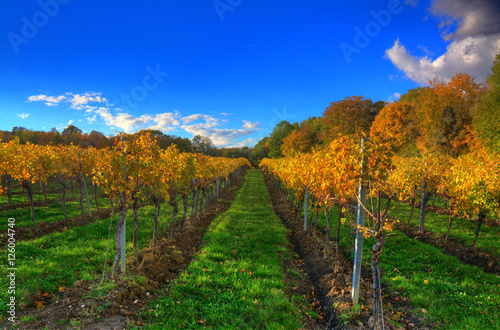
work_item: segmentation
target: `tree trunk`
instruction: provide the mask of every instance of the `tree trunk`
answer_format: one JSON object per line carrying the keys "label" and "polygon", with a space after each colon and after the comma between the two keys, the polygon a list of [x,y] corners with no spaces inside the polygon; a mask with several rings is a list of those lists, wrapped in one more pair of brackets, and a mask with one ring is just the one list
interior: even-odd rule
{"label": "tree trunk", "polygon": [[121,199],[121,206],[120,217],[116,225],[115,235],[116,251],[115,260],[112,275],[113,278],[114,274],[118,272],[120,262],[121,258],[121,250],[122,244],[126,243],[121,241],[121,233],[124,222],[125,224],[127,212],[127,208],[125,200],[125,196],[123,195]]}
{"label": "tree trunk", "polygon": [[388,214],[388,210],[391,202],[392,201],[392,197],[389,197],[387,201],[387,203],[384,211],[383,214],[386,215]]}
{"label": "tree trunk", "polygon": [[194,212],[195,198],[195,192],[193,189],[191,192],[191,203],[190,218],[190,222],[192,226],[194,221],[193,216]]}
{"label": "tree trunk", "polygon": [[205,189],[201,189],[200,207],[200,214],[204,213],[203,212],[203,206],[205,191]]}
{"label": "tree trunk", "polygon": [[419,228],[418,232],[422,234],[424,230],[425,210],[426,206],[431,196],[431,193],[427,192],[426,191],[426,184],[425,177],[422,182],[422,196],[421,205],[420,209],[421,209],[419,224]]}
{"label": "tree trunk", "polygon": [[83,188],[83,192],[84,190],[86,200],[88,213],[91,217],[92,215],[87,189],[86,180],[85,178],[82,174],[81,181]]}
{"label": "tree trunk", "polygon": [[81,180],[78,181],[80,188],[80,194],[79,199],[81,210],[81,215],[82,219],[84,218],[84,214],[83,197],[83,186]]}
{"label": "tree trunk", "polygon": [[10,175],[6,175],[5,177],[7,186],[8,204],[9,205],[11,205],[11,195],[12,197],[11,189],[11,179]]}
{"label": "tree trunk", "polygon": [[327,250],[328,251],[329,232],[330,227],[329,226],[329,220],[327,210],[325,206],[325,218],[326,222],[325,235],[325,255]]}
{"label": "tree trunk", "polygon": [[66,194],[67,186],[63,178],[62,177],[58,177],[58,180],[61,185],[62,189],[62,197],[61,201],[63,213],[66,221],[68,221],[68,218],[66,210]]}
{"label": "tree trunk", "polygon": [[181,230],[184,231],[184,228],[187,215],[188,199],[188,194],[187,192],[183,192],[182,194],[183,206],[184,207],[183,216],[181,222]]}
{"label": "tree trunk", "polygon": [[93,190],[95,203],[97,212],[100,212],[100,210],[98,202],[98,188],[96,184],[94,182],[93,184]]}
{"label": "tree trunk", "polygon": [[339,203],[339,218],[338,222],[337,237],[336,242],[337,240],[337,247],[340,241],[340,235],[341,221],[343,214],[342,209],[342,205],[343,204]]}
{"label": "tree trunk", "polygon": [[411,203],[412,207],[411,211],[407,225],[410,225],[410,221],[411,222],[415,207],[416,197],[417,190],[415,186],[414,193],[414,195],[412,199],[411,198]]}
{"label": "tree trunk", "polygon": [[44,201],[46,204],[47,202],[47,196],[48,184],[43,184]]}
{"label": "tree trunk", "polygon": [[400,199],[398,195],[397,205],[396,218],[398,221],[399,219],[400,203]]}
{"label": "tree trunk", "polygon": [[474,241],[472,245],[472,249],[474,249],[480,230],[485,218],[486,218],[486,213],[483,211],[479,211],[477,215],[478,224],[476,232]]}
{"label": "tree trunk", "polygon": [[138,218],[139,200],[137,196],[139,189],[139,188],[138,184],[137,184],[135,193],[132,199],[133,201],[133,224],[134,228],[133,235],[133,241],[134,255],[137,259],[138,251],[137,243],[138,241]]}
{"label": "tree trunk", "polygon": [[160,199],[159,197],[155,197],[155,201],[156,205],[154,223],[153,241],[153,245],[157,244],[156,243],[158,230],[158,219],[161,206]]}
{"label": "tree trunk", "polygon": [[200,191],[199,187],[196,191],[196,195],[195,208],[195,216],[198,216],[198,203]]}
{"label": "tree trunk", "polygon": [[172,239],[173,237],[173,230],[174,224],[178,214],[179,208],[178,209],[178,204],[176,199],[177,195],[177,188],[176,188],[174,193],[171,189],[170,194],[170,198],[169,203],[173,208],[173,214],[171,222],[169,228],[169,238]]}
{"label": "tree trunk", "polygon": [[453,217],[452,219],[452,213],[453,205],[451,202],[450,206],[449,219],[449,224],[446,236],[446,241],[449,237],[450,232],[451,230]]}
{"label": "tree trunk", "polygon": [[33,223],[33,227],[36,227],[36,224],[34,211],[33,192],[31,180],[29,182],[25,181],[23,181],[23,186],[25,189],[28,195],[28,197],[31,209],[31,216]]}

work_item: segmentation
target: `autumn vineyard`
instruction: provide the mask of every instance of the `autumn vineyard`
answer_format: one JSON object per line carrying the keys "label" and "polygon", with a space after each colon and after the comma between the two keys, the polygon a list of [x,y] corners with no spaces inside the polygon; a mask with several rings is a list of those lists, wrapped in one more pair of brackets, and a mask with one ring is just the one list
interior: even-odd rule
{"label": "autumn vineyard", "polygon": [[32,143],[22,139],[22,132],[0,143],[1,201],[2,283],[0,308],[3,328],[42,329],[146,328],[151,329],[199,328],[350,329],[500,329],[500,121],[500,59],[498,55],[487,84],[481,85],[466,74],[456,74],[449,82],[431,81],[429,86],[410,90],[394,103],[376,103],[357,95],[330,104],[321,117],[293,124],[283,121],[245,157],[217,157],[198,152],[182,152],[175,144],[160,146],[158,136],[149,131],[118,135],[111,146],[97,147],[60,143]]}

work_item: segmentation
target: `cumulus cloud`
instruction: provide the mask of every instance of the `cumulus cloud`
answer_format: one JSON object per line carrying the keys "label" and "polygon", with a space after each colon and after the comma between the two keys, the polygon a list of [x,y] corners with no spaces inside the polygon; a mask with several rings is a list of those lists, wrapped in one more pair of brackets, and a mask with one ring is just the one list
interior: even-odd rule
{"label": "cumulus cloud", "polygon": [[204,124],[193,124],[191,125],[182,125],[181,128],[187,132],[193,134],[194,136],[198,134],[204,136],[209,137],[215,146],[219,147],[226,146],[232,144],[236,140],[240,138],[248,135],[254,132],[254,130],[242,129],[244,128],[236,129],[207,128]]}
{"label": "cumulus cloud", "polygon": [[52,96],[48,96],[43,94],[30,96],[28,98],[29,102],[44,101],[46,105],[50,106],[54,106],[59,105],[62,101],[70,104],[72,108],[79,110],[87,110],[89,106],[86,104],[93,103],[103,103],[109,105],[107,98],[102,97],[100,92],[87,92],[83,94],[74,94],[69,92],[64,95],[60,95],[56,97]]}
{"label": "cumulus cloud", "polygon": [[123,129],[124,133],[130,133],[135,130],[139,129],[144,126],[149,122],[153,120],[153,117],[149,115],[141,115],[140,117],[136,117],[126,113],[119,113],[115,115],[110,112],[109,109],[101,107],[96,112],[104,121],[107,125]]}
{"label": "cumulus cloud", "polygon": [[[61,104],[61,102],[67,105],[69,109],[83,110],[83,116],[89,124],[102,123],[111,129],[116,130],[121,130],[128,134],[143,129],[159,130],[165,133],[173,130],[180,129],[195,136],[199,134],[210,138],[217,147],[232,145],[239,146],[249,145],[248,144],[255,141],[251,138],[237,143],[234,142],[258,130],[260,123],[244,120],[241,128],[221,128],[220,125],[225,123],[229,120],[218,118],[212,115],[198,114],[192,114],[184,117],[179,111],[167,112],[152,115],[148,114],[144,114],[139,116],[131,114],[124,110],[119,108],[112,104],[98,92],[88,92],[81,94],[77,94],[69,92],[59,96],[35,95],[29,97],[28,101],[32,102],[41,101],[49,106]],[[220,116],[226,117],[232,114],[228,113],[220,113]],[[74,122],[71,121],[61,129]],[[26,117],[29,115],[21,114],[22,116]]]}
{"label": "cumulus cloud", "polygon": [[29,96],[28,99],[31,102],[43,101],[48,106],[54,106],[58,104],[66,99],[66,96],[62,95],[57,97],[49,96],[42,94],[38,95]]}
{"label": "cumulus cloud", "polygon": [[150,126],[147,128],[155,130],[159,130],[163,132],[166,132],[174,129],[175,128],[171,126],[176,126],[180,125],[178,118],[181,117],[180,113],[176,111],[177,112],[170,112],[158,114],[153,118],[155,125]]}
{"label": "cumulus cloud", "polygon": [[29,114],[23,113],[17,115],[19,116],[19,117],[24,120],[26,118],[30,115]]}
{"label": "cumulus cloud", "polygon": [[187,124],[194,121],[198,120],[204,116],[201,114],[194,114],[192,115],[181,118],[181,120],[183,124]]}
{"label": "cumulus cloud", "polygon": [[[431,7],[431,13],[441,19],[440,28],[442,36],[446,40],[454,39],[458,40],[473,36],[481,36],[497,35],[500,31],[500,2],[497,0],[435,0]],[[450,29],[457,25],[455,32],[450,32]]]}
{"label": "cumulus cloud", "polygon": [[395,101],[401,97],[401,94],[396,92],[392,94],[388,97],[387,102],[391,103]]}
{"label": "cumulus cloud", "polygon": [[[412,55],[398,39],[391,48],[386,50],[385,56],[399,69],[405,73],[407,77],[419,83],[424,84],[436,77],[441,80],[449,81],[457,72],[466,73],[476,78],[480,82],[484,81],[490,71],[493,60],[500,49],[500,3],[496,0],[435,0],[431,7],[431,13],[440,19],[439,29],[444,39],[451,42],[447,47],[446,52],[435,59],[426,56],[422,57]],[[454,32],[450,32],[452,28],[456,28]]]}
{"label": "cumulus cloud", "polygon": [[250,138],[245,140],[244,140],[233,145],[228,148],[239,148],[247,146],[249,146],[256,140],[252,138]]}
{"label": "cumulus cloud", "polygon": [[243,120],[243,124],[244,122],[243,128],[250,129],[254,129],[258,127],[259,127],[260,123],[256,121],[257,122],[252,123],[251,121]]}

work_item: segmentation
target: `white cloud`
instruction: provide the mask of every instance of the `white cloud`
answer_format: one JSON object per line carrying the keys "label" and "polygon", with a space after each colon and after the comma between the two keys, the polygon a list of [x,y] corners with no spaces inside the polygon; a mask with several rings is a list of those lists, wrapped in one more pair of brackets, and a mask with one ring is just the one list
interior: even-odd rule
{"label": "white cloud", "polygon": [[89,124],[91,124],[97,120],[97,115],[93,115],[95,116],[85,118],[88,120]]}
{"label": "white cloud", "polygon": [[[179,111],[168,112],[151,115],[147,114],[136,116],[128,113],[121,109],[110,104],[107,99],[101,96],[101,93],[93,92],[88,92],[81,94],[76,94],[68,92],[63,95],[54,97],[45,95],[35,95],[28,98],[29,102],[42,101],[49,106],[55,105],[64,102],[70,109],[83,110],[84,114],[80,122],[85,118],[89,124],[101,123],[114,130],[121,130],[128,134],[143,129],[148,129],[159,130],[165,133],[174,130],[181,129],[194,135],[199,134],[210,138],[214,144],[219,147],[230,145],[243,146],[255,141],[253,139],[247,139],[236,144],[236,141],[258,130],[260,123],[244,120],[241,128],[230,128],[232,129],[219,128],[219,124],[228,122],[228,120],[217,118],[213,115],[197,114],[193,114],[183,117]],[[74,122],[71,120],[65,125],[58,129],[63,129]],[[226,117],[233,114],[228,113],[220,113],[220,116]]]}
{"label": "white cloud", "polygon": [[176,126],[180,125],[178,118],[182,117],[181,116],[179,112],[177,111],[170,113],[172,112],[157,114],[153,119],[155,125],[150,126],[147,128],[154,130],[159,130],[165,133],[166,132],[174,129],[176,128],[171,126]]}
{"label": "white cloud", "polygon": [[250,129],[254,129],[258,127],[259,127],[260,123],[256,121],[257,122],[252,123],[251,121],[243,120],[243,124],[244,122],[243,128]]}
{"label": "white cloud", "polygon": [[46,105],[51,106],[55,106],[62,102],[66,102],[71,104],[71,108],[79,110],[86,110],[91,106],[87,106],[88,103],[103,103],[109,106],[108,99],[101,97],[101,92],[87,92],[83,94],[75,94],[68,92],[64,95],[60,95],[56,97],[44,95],[43,94],[30,96],[27,98],[31,102],[40,101],[44,101]]}
{"label": "white cloud", "polygon": [[[231,145],[237,140],[242,137],[246,136],[256,131],[257,123],[252,123],[248,121],[244,121],[244,127],[237,129],[227,129],[215,128],[218,124],[218,119],[214,118],[211,116],[204,116],[206,123],[200,123],[189,125],[183,125],[179,127],[189,133],[193,134],[193,136],[198,135],[209,137],[216,147],[221,147]],[[248,143],[253,141],[247,141]]]}
{"label": "white cloud", "polygon": [[452,42],[447,48],[447,52],[434,60],[427,57],[420,58],[410,54],[406,48],[397,40],[391,48],[386,51],[386,55],[398,69],[402,71],[411,79],[421,84],[425,84],[437,76],[441,80],[449,81],[457,72],[466,73],[476,78],[480,81],[484,81],[490,71],[494,57],[500,47],[500,34],[496,40],[490,40],[492,37],[471,37],[461,40]]}
{"label": "white cloud", "polygon": [[250,144],[256,140],[252,138],[250,138],[245,140],[244,140],[235,144],[235,145],[228,147],[231,148],[240,148],[246,146],[250,146]]}
{"label": "white cloud", "polygon": [[73,109],[74,108],[80,110],[84,109],[87,107],[83,107],[89,103],[102,103],[109,104],[107,99],[102,97],[101,98],[101,93],[95,92],[87,92],[83,94],[77,94],[67,93],[67,95],[71,95],[68,98],[68,102],[71,103]]}
{"label": "white cloud", "polygon": [[19,117],[24,120],[26,118],[31,114],[22,113],[17,115],[19,116]]}
{"label": "white cloud", "polygon": [[38,95],[29,96],[28,99],[30,102],[45,101],[46,106],[54,106],[65,100],[67,98],[63,95],[61,95],[57,97],[49,96],[42,94]]}
{"label": "white cloud", "polygon": [[[444,40],[451,41],[447,47],[445,53],[434,59],[428,56],[420,57],[411,54],[398,39],[391,48],[386,50],[385,56],[399,69],[405,73],[407,77],[421,84],[425,84],[436,77],[441,80],[448,81],[458,72],[466,73],[474,77],[480,82],[484,81],[489,73],[495,56],[500,51],[500,2],[496,0],[434,0],[430,10],[432,14],[440,19],[439,29]],[[432,51],[424,47],[418,47],[428,55],[432,54]],[[449,31],[452,27],[456,27],[454,32]]]}
{"label": "white cloud", "polygon": [[105,122],[108,126],[112,126],[123,129],[124,133],[130,133],[144,126],[149,122],[153,120],[153,117],[148,115],[142,115],[139,117],[135,117],[129,114],[125,113],[118,113],[117,115],[113,115],[107,108],[100,107],[96,112]]}
{"label": "white cloud", "polygon": [[392,94],[388,97],[387,102],[391,103],[400,98],[401,94],[400,94],[396,92]]}
{"label": "white cloud", "polygon": [[183,124],[187,124],[194,121],[198,120],[204,116],[201,114],[194,114],[192,115],[181,118],[181,120]]}

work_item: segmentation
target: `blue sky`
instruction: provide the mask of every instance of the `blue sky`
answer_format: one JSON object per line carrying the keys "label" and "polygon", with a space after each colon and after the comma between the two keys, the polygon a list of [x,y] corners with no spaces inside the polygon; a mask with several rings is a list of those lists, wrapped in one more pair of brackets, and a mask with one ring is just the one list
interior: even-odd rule
{"label": "blue sky", "polygon": [[482,81],[487,77],[494,56],[500,48],[500,9],[496,0],[335,1],[187,0],[181,1],[1,0],[0,8],[0,130],[11,130],[15,125],[37,130],[63,129],[71,123],[88,133],[95,129],[109,135],[119,131],[132,132],[146,128],[160,129],[165,133],[190,138],[197,134],[208,136],[218,147],[252,145],[271,132],[275,124],[282,120],[301,121],[311,116],[319,116],[330,103],[356,94],[374,100],[392,101],[409,89],[423,85],[435,76],[443,80],[449,79],[458,71],[470,73]]}

